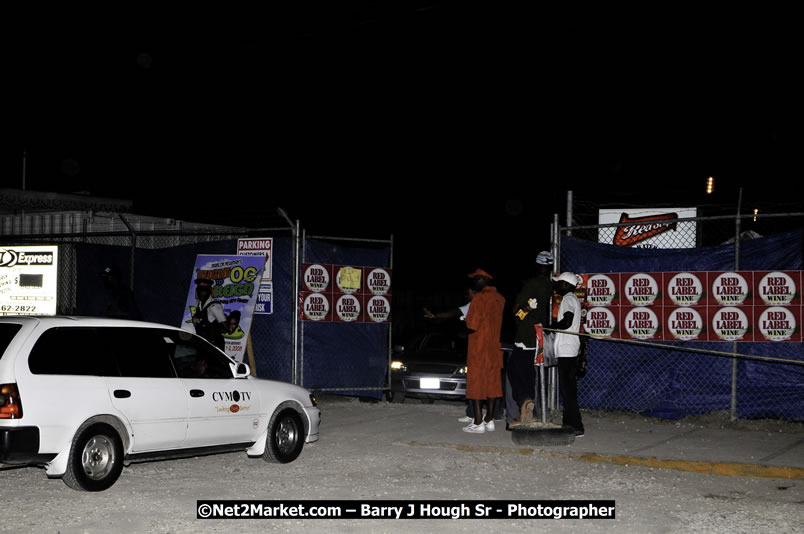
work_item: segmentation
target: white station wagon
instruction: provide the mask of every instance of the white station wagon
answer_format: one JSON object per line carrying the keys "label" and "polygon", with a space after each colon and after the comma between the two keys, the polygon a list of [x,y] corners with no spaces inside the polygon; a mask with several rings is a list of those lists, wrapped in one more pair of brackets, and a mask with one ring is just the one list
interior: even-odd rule
{"label": "white station wagon", "polygon": [[172,326],[133,321],[77,317],[0,317],[0,464],[45,465],[48,477],[61,477],[67,485],[77,490],[100,491],[112,486],[125,466],[132,462],[241,450],[270,462],[286,463],[297,459],[305,443],[317,441],[320,417],[314,396],[308,390],[291,384],[252,377],[248,366],[228,358],[223,352],[196,335]]}

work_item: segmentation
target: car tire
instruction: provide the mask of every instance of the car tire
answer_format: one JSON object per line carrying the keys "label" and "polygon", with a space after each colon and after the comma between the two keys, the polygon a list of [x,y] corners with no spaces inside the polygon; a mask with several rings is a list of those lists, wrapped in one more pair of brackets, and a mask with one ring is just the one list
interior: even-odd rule
{"label": "car tire", "polygon": [[404,392],[392,391],[388,391],[386,395],[388,402],[395,403],[404,403],[406,395]]}
{"label": "car tire", "polygon": [[304,446],[305,434],[304,427],[300,416],[294,409],[286,409],[276,414],[273,419],[268,433],[265,451],[262,456],[265,461],[272,463],[288,463],[294,461],[300,454]]}
{"label": "car tire", "polygon": [[78,430],[73,440],[70,451],[66,470],[62,478],[66,485],[76,490],[83,491],[102,491],[112,486],[117,480],[122,472],[124,456],[122,442],[117,432],[111,427],[105,424],[91,424]]}

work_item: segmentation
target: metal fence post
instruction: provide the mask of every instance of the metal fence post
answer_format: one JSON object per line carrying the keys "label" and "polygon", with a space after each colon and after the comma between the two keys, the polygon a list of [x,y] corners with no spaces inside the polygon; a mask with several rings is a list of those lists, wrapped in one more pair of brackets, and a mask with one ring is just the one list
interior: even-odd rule
{"label": "metal fence post", "polygon": [[135,263],[137,243],[137,236],[136,232],[127,219],[121,212],[118,216],[130,232],[131,238],[130,267],[130,275],[129,288],[132,292],[134,290],[135,270]]}
{"label": "metal fence post", "polygon": [[[393,328],[389,325],[388,332],[388,353],[386,385],[388,389],[383,392],[387,391],[390,392],[392,376],[391,375],[391,367],[393,356]],[[394,249],[393,245],[394,243],[394,238],[392,233],[390,237],[389,266],[393,271],[394,265],[393,261],[394,255],[393,253]]]}
{"label": "metal fence post", "polygon": [[[552,270],[553,274],[560,272],[561,268],[560,263],[560,230],[559,215],[554,213],[554,219],[551,228],[551,250],[554,258]],[[553,412],[558,409],[559,403],[559,398],[557,370],[556,366],[549,367],[549,390],[547,411]]]}
{"label": "metal fence post", "polygon": [[297,219],[292,231],[293,237],[293,257],[292,266],[293,272],[292,276],[293,290],[293,310],[294,316],[292,324],[292,350],[291,365],[292,383],[300,385],[304,382],[299,374],[300,364],[300,359],[303,365],[303,349],[299,345],[299,330],[300,326],[299,315],[299,270],[300,238],[300,224]]}
{"label": "metal fence post", "polygon": [[570,236],[572,235],[571,230],[573,223],[573,192],[568,190],[567,195],[567,215],[566,213],[567,221],[567,235]]}
{"label": "metal fence post", "polygon": [[[737,380],[738,362],[736,356],[737,352],[738,342],[734,341],[732,345],[732,352],[735,356],[732,359],[732,364],[730,414],[731,421],[737,420]],[[741,216],[742,188],[740,187],[738,196],[737,213],[735,221],[735,271],[738,271],[740,267],[740,251],[741,229]]]}
{"label": "metal fence post", "polygon": [[556,273],[560,270],[560,231],[559,216],[556,212],[554,215],[552,238],[552,246],[551,246],[554,259],[553,268],[553,272]]}

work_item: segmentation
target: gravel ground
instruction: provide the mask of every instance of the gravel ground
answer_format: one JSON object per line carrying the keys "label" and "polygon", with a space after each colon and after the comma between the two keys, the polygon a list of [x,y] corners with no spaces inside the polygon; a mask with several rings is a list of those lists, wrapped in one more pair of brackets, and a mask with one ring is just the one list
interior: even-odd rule
{"label": "gravel ground", "polygon": [[[797,481],[703,475],[642,467],[592,464],[540,454],[525,455],[502,452],[472,452],[434,446],[410,446],[417,438],[417,427],[449,420],[459,432],[455,419],[463,414],[462,403],[417,404],[362,403],[352,398],[326,397],[321,402],[323,417],[320,442],[306,446],[298,461],[285,465],[270,464],[235,453],[168,461],[135,464],[125,469],[118,483],[103,493],[82,493],[70,489],[61,481],[47,479],[42,468],[0,468],[0,499],[3,504],[0,532],[72,533],[125,532],[191,533],[200,532],[297,532],[437,532],[446,529],[459,532],[533,532],[613,532],[624,533],[707,532],[717,533],[762,532],[787,533],[804,532],[804,485]],[[200,499],[257,499],[261,500],[324,499],[464,500],[575,499],[616,500],[616,520],[402,520],[388,519],[336,520],[286,519],[196,520],[196,501]],[[801,424],[772,422],[737,422],[770,431],[801,430]],[[630,425],[640,422],[640,416],[586,413],[584,418],[611,417]],[[683,424],[729,425],[728,419],[717,415]]]}

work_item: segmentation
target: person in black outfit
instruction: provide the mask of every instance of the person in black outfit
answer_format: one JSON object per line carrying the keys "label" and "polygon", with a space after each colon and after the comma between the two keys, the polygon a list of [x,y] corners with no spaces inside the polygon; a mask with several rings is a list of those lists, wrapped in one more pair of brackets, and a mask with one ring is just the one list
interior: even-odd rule
{"label": "person in black outfit", "polygon": [[192,319],[197,334],[202,337],[221,350],[225,351],[225,342],[223,333],[226,328],[227,320],[222,305],[214,300],[212,296],[213,281],[205,278],[199,278],[195,280],[196,286],[196,292],[197,304]]}
{"label": "person in black outfit", "polygon": [[123,283],[120,271],[115,266],[107,266],[99,273],[103,284],[105,305],[104,314],[107,317],[122,319],[132,319],[136,320],[140,318],[138,309],[132,291]]}
{"label": "person in black outfit", "polygon": [[537,348],[537,340],[535,325],[547,325],[549,321],[553,291],[553,283],[550,276],[553,262],[553,255],[547,251],[542,251],[537,255],[535,275],[524,282],[523,287],[515,298],[513,309],[516,325],[515,343],[507,363],[507,375],[511,388],[511,395],[518,408],[520,417],[516,421],[509,414],[509,426],[530,422],[533,414],[533,403],[536,391],[536,374],[534,363]]}

